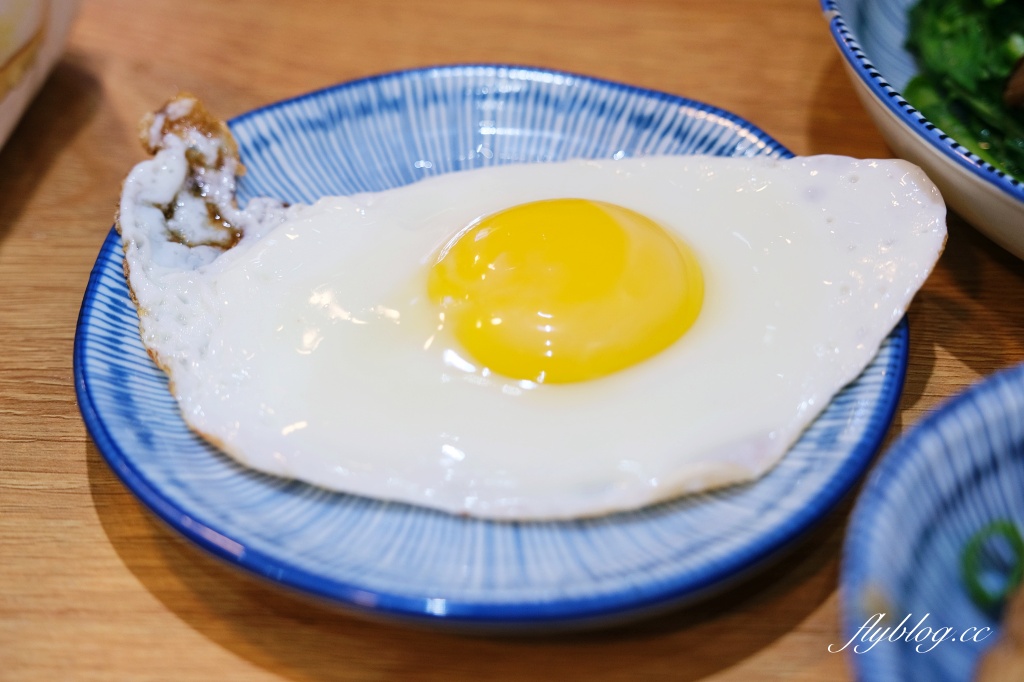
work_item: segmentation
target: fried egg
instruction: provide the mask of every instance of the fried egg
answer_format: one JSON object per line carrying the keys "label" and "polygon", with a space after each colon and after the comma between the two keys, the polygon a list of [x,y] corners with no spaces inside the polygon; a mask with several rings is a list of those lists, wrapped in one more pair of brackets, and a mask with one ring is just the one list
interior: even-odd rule
{"label": "fried egg", "polygon": [[125,182],[118,220],[143,342],[169,379],[186,424],[246,466],[338,491],[487,518],[532,520],[584,517],[637,508],[677,496],[755,479],[773,467],[835,394],[868,364],[931,270],[945,244],[944,206],[938,191],[919,168],[902,161],[821,156],[788,159],[673,156],[503,165],[439,175],[383,192],[324,198],[312,204],[287,206],[271,199],[254,199],[242,210],[233,204],[237,157],[228,132],[185,96],[147,121],[143,136],[156,157],[138,164]]}

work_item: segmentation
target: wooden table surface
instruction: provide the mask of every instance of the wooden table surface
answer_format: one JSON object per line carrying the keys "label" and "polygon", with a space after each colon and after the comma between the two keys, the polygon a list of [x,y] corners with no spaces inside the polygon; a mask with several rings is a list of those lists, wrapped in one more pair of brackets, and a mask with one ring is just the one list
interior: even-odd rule
{"label": "wooden table surface", "polygon": [[[211,559],[164,528],[118,481],[86,434],[73,391],[72,347],[78,310],[92,264],[111,223],[123,176],[144,155],[135,140],[136,120],[181,88],[196,93],[223,117],[323,86],[392,69],[458,62],[503,62],[557,68],[667,91],[712,103],[754,122],[797,154],[835,153],[863,157],[892,156],[853,94],[815,0],[377,0],[326,2],[131,0],[88,0],[81,8],[65,54],[0,154],[0,680],[752,680],[849,680],[848,660],[826,648],[838,642],[838,560],[851,500],[844,501],[785,561],[711,602],[617,630],[581,635],[517,639],[463,637],[365,622],[267,586]],[[938,402],[993,371],[1024,360],[1024,266],[951,215],[947,251],[911,308],[910,372],[890,437],[902,433]]]}

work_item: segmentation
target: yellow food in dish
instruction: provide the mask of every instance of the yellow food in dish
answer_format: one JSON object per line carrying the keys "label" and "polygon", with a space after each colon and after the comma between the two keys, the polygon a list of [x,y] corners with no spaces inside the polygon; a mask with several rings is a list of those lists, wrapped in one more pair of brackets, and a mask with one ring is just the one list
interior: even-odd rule
{"label": "yellow food in dish", "polygon": [[676,341],[695,321],[703,299],[703,279],[695,255],[679,238],[639,213],[608,203],[578,199],[555,199],[519,205],[482,218],[447,243],[430,273],[428,290],[441,309],[441,321],[452,326],[456,339],[476,361],[509,378],[560,384],[598,378],[651,357]]}

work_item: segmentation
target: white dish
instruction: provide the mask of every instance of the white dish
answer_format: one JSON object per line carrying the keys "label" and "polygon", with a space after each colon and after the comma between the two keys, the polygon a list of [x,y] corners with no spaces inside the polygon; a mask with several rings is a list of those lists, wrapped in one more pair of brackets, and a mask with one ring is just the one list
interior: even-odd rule
{"label": "white dish", "polygon": [[62,53],[78,6],[77,0],[0,0],[0,23],[10,28],[10,42],[0,41],[0,147],[4,144]]}

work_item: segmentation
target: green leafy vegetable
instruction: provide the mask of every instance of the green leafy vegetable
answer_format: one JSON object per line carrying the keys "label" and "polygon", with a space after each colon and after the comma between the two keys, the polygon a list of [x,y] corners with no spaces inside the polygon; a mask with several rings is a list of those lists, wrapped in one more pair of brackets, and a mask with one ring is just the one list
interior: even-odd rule
{"label": "green leafy vegetable", "polygon": [[[995,614],[1000,610],[1008,597],[1024,580],[1024,539],[1015,525],[1011,521],[999,520],[991,523],[976,533],[968,542],[961,557],[962,575],[972,600],[983,610]],[[998,551],[1000,542],[1003,544],[1003,552]]]}
{"label": "green leafy vegetable", "polygon": [[1004,102],[1003,93],[1015,67],[1024,56],[1024,3],[1020,0],[920,0],[909,12],[907,48],[917,59],[920,73],[909,82],[903,93],[906,99],[941,129],[987,162],[1024,181],[1024,109],[1012,109]]}

